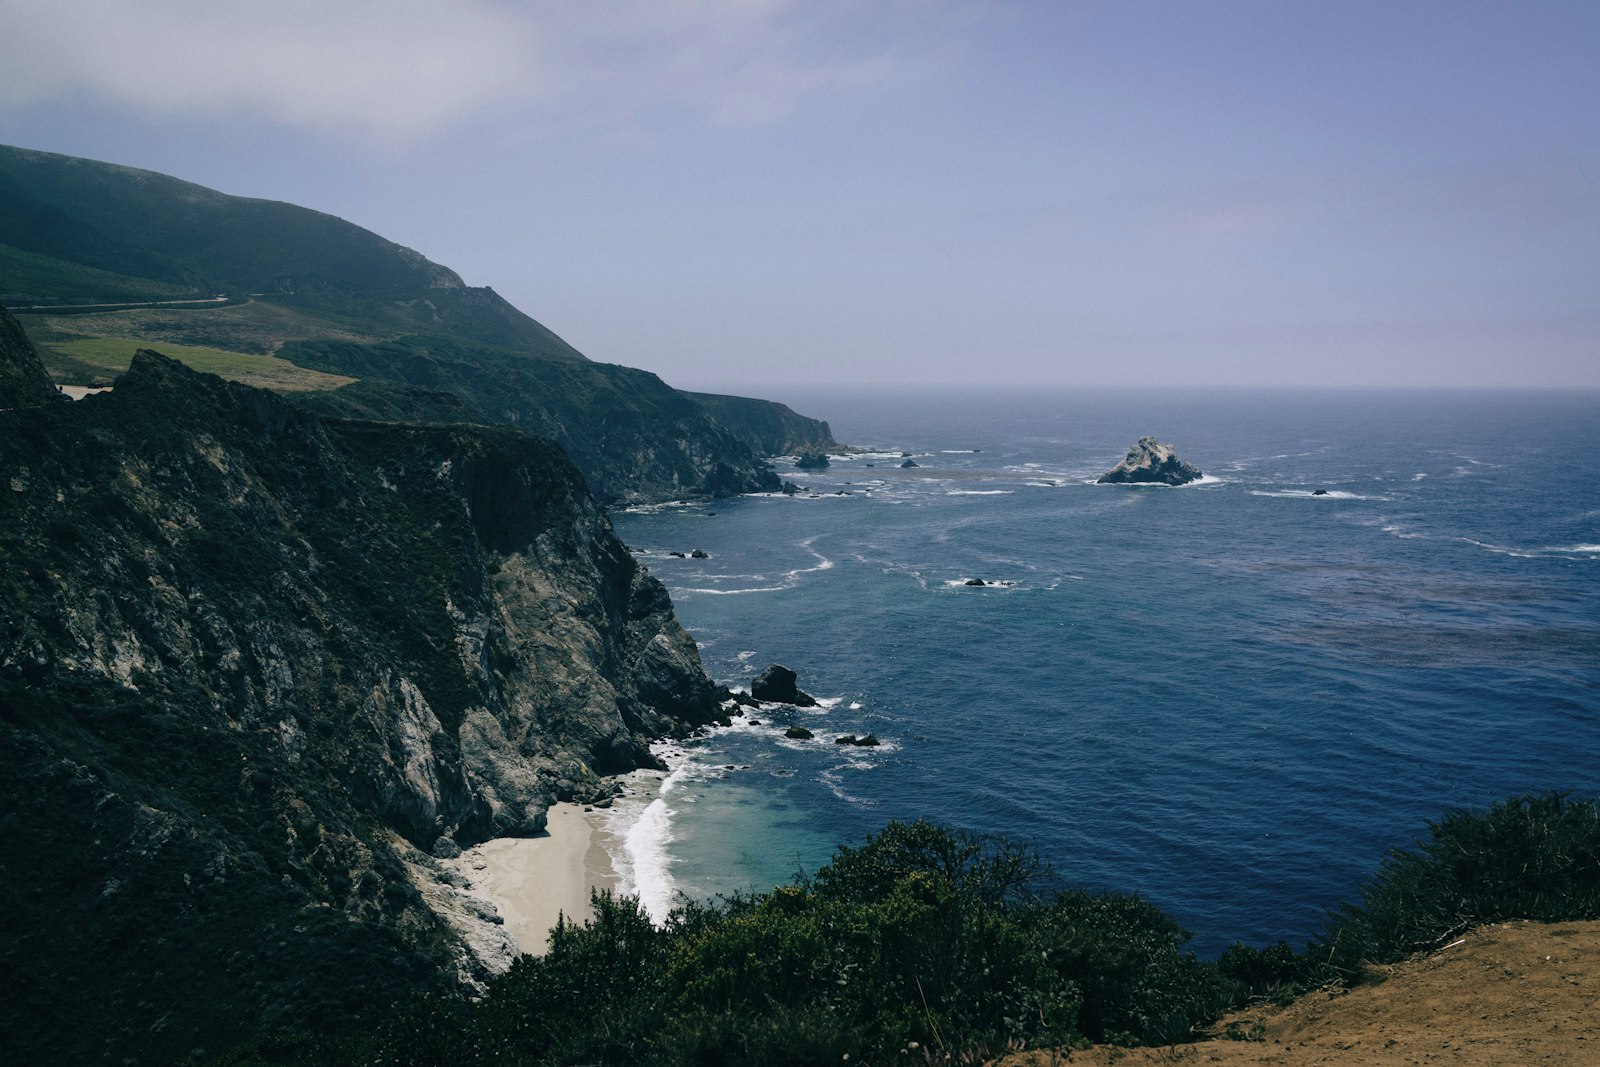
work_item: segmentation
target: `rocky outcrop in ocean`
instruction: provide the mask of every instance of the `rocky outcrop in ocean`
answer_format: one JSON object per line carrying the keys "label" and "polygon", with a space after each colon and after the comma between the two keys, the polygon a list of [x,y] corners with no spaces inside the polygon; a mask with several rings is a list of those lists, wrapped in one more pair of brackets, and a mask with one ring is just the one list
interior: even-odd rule
{"label": "rocky outcrop in ocean", "polygon": [[1131,447],[1123,460],[1098,478],[1096,482],[1114,484],[1154,483],[1177,486],[1200,479],[1204,475],[1200,469],[1178,458],[1172,447],[1149,436],[1143,436]]}
{"label": "rocky outcrop in ocean", "polygon": [[799,707],[817,707],[817,700],[797,687],[797,673],[785,666],[774,664],[765,669],[751,684],[751,694],[757,701],[783,703]]}

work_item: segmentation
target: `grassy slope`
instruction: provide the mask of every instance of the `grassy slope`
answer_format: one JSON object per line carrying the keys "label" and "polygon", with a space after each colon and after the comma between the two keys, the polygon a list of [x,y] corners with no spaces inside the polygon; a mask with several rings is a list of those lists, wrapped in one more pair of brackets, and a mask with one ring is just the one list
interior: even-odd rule
{"label": "grassy slope", "polygon": [[[295,392],[334,389],[354,382],[354,378],[308,370],[273,356],[228,351],[214,348],[162,343],[159,350],[195,370],[214,374],[233,381],[281,392]],[[148,345],[135,340],[111,337],[88,337],[41,345],[44,361],[56,378],[66,384],[88,384],[76,380],[88,374],[88,380],[102,380],[120,375],[127,369],[135,351]]]}

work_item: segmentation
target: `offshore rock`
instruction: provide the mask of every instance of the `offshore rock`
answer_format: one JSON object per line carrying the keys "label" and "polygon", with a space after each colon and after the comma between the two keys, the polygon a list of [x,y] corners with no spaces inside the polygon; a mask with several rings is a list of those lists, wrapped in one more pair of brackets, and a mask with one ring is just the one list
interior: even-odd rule
{"label": "offshore rock", "polygon": [[830,462],[825,452],[819,451],[803,451],[798,455],[795,465],[796,469],[824,469],[830,466]]}
{"label": "offshore rock", "polygon": [[761,673],[751,684],[751,695],[759,701],[782,703],[800,707],[817,707],[817,701],[808,694],[797,688],[797,673],[783,665],[773,664]]}
{"label": "offshore rock", "polygon": [[1097,479],[1099,483],[1119,484],[1150,483],[1176,486],[1197,480],[1203,476],[1200,469],[1179,459],[1170,445],[1160,442],[1149,436],[1142,436],[1130,449],[1122,461]]}
{"label": "offshore rock", "polygon": [[602,774],[655,763],[646,739],[686,730],[717,715],[716,692],[660,584],[632,559],[572,464],[553,443],[508,428],[394,425],[323,419],[269,394],[196,373],[152,351],[140,351],[114,391],[93,401],[0,411],[0,464],[12,475],[0,507],[0,805],[11,838],[29,840],[27,865],[0,878],[1,948],[14,992],[0,1007],[0,1031],[19,1062],[184,1061],[199,1047],[220,1054],[249,1034],[368,1025],[402,998],[453,991],[506,964],[506,943],[485,919],[436,886],[438,857],[490,836],[539,833],[553,795],[597,796]]}

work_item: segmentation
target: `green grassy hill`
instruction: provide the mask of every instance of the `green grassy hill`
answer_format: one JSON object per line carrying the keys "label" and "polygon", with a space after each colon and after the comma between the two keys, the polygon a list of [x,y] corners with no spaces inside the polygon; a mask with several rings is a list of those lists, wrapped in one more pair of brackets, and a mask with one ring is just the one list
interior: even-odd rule
{"label": "green grassy hill", "polygon": [[[288,204],[228,195],[152,172],[0,145],[0,301],[17,309],[57,383],[84,384],[119,370],[119,354],[144,345],[211,362],[195,366],[253,384],[306,394],[322,413],[517,425],[552,437],[577,461],[593,493],[610,502],[768,490],[777,485],[760,454],[792,451],[783,433],[752,436],[744,425],[753,419],[794,431],[795,445],[827,439],[826,426],[790,413],[762,418],[763,401],[743,401],[733,428],[719,421],[737,409],[707,404],[643,371],[592,363],[570,344],[487,288],[467,287],[453,271],[367,230],[326,214]],[[287,363],[267,365],[249,357],[274,357]]]}

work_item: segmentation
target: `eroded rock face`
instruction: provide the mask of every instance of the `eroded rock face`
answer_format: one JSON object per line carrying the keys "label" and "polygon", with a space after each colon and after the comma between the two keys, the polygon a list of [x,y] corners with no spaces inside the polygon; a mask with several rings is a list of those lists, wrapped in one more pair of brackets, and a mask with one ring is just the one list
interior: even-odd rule
{"label": "eroded rock face", "polygon": [[1143,436],[1131,447],[1123,460],[1096,480],[1100,483],[1151,483],[1171,485],[1180,485],[1197,480],[1204,475],[1200,469],[1178,458],[1171,445],[1163,443],[1150,436]]}
{"label": "eroded rock face", "polygon": [[59,395],[21,326],[5,307],[0,305],[0,410],[21,407],[36,406],[59,400]]}
{"label": "eroded rock face", "polygon": [[[11,920],[7,951],[35,998],[10,1005],[0,1028],[60,1043],[101,1017],[116,1047],[44,1045],[64,1061],[126,1057],[177,1063],[195,1046],[220,1051],[258,1026],[297,1026],[344,1011],[349,1019],[500,965],[500,942],[416,888],[429,858],[490,836],[539,832],[552,798],[599,796],[602,775],[653,761],[644,740],[718,715],[715,692],[661,585],[633,561],[573,466],[553,444],[513,430],[385,425],[319,419],[270,395],[193,373],[155,353],[141,351],[115,391],[96,402],[0,412],[0,459],[12,477],[0,501],[0,773],[6,810],[35,853],[28,876],[0,879],[0,905]],[[165,1029],[126,1023],[172,1011]]]}

